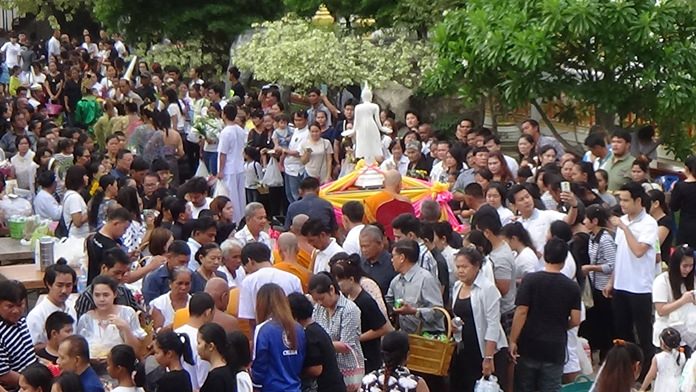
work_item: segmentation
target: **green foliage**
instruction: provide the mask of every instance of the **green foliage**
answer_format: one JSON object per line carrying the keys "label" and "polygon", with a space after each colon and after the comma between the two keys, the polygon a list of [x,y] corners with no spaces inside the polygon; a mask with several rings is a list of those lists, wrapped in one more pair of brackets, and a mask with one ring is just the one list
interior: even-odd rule
{"label": "green foliage", "polygon": [[129,40],[145,42],[157,42],[163,37],[167,37],[173,41],[183,41],[198,40],[206,52],[226,53],[234,37],[248,29],[253,22],[274,18],[280,15],[282,8],[278,6],[278,2],[273,0],[199,0],[195,1],[173,0],[91,0],[94,4],[93,11],[96,17],[110,29],[123,32]]}
{"label": "green foliage", "polygon": [[264,23],[259,26],[249,42],[238,47],[234,63],[242,69],[252,71],[257,80],[271,81],[302,88],[324,84],[334,87],[339,87],[361,83],[366,80],[373,86],[379,87],[388,81],[395,81],[409,87],[416,87],[420,85],[422,71],[430,67],[434,59],[430,46],[421,42],[410,42],[403,38],[385,39],[373,42],[361,36],[349,35],[342,35],[337,31],[316,28],[305,20],[293,18],[283,18],[282,20]]}
{"label": "green foliage", "polygon": [[63,14],[68,21],[71,20],[71,14],[75,11],[84,7],[89,7],[91,0],[0,0],[0,8],[7,9],[16,9],[19,14],[34,14],[38,20],[48,20],[53,28],[59,28],[55,15],[58,13]]}
{"label": "green foliage", "polygon": [[693,73],[696,68],[696,8],[691,1],[680,0],[488,0],[469,0],[466,6],[449,12],[436,30],[435,39],[438,63],[426,82],[430,92],[456,92],[473,102],[494,91],[506,107],[517,107],[538,98],[548,101],[560,99],[577,104],[576,108],[594,107],[598,112],[613,113],[624,119],[628,113],[635,113],[644,121],[652,121],[658,125],[664,142],[677,157],[683,158],[694,146],[694,139],[686,134],[686,125],[696,123],[696,85]]}
{"label": "green foliage", "polygon": [[418,31],[422,35],[431,27],[441,20],[444,11],[455,6],[463,5],[465,0],[432,0],[428,1],[420,0],[361,0],[357,1],[345,0],[283,0],[288,10],[302,16],[309,17],[313,16],[321,4],[325,4],[334,17],[338,19],[343,18],[351,20],[351,16],[359,18],[373,18],[377,21],[375,27],[400,27],[410,30]]}

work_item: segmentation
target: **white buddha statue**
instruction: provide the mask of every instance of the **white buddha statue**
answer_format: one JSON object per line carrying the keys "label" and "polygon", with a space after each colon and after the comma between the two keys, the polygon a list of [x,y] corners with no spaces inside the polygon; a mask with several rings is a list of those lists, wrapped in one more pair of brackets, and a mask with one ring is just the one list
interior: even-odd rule
{"label": "white buddha statue", "polygon": [[378,105],[372,102],[373,95],[366,82],[363,87],[361,95],[362,103],[355,106],[354,113],[354,121],[352,129],[348,129],[342,133],[342,136],[347,137],[353,136],[354,144],[355,148],[354,152],[356,158],[363,158],[366,164],[370,165],[377,162],[377,157],[382,157],[381,132],[389,134],[393,131],[381,125],[379,115],[380,109]]}

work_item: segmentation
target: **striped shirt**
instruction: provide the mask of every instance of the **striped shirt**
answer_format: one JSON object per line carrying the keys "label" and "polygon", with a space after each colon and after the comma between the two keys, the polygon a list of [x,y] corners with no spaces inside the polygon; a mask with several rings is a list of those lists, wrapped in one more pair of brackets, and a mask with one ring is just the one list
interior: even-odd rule
{"label": "striped shirt", "polygon": [[602,265],[602,272],[590,272],[590,278],[594,288],[602,291],[608,282],[613,271],[616,258],[616,245],[610,232],[603,228],[599,234],[599,238],[595,235],[591,233],[588,249],[589,258],[592,265]]}
{"label": "striped shirt", "polygon": [[11,324],[5,321],[0,321],[0,375],[5,375],[12,371],[20,372],[37,360],[34,350],[33,343],[26,322],[26,318],[22,318],[15,324]]}

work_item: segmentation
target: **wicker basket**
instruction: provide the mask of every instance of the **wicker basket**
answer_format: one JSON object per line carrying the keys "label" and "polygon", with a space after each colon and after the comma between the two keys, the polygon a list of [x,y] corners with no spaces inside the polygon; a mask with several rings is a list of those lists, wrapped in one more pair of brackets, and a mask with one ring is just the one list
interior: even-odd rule
{"label": "wicker basket", "polygon": [[[444,376],[448,374],[451,360],[454,351],[455,345],[451,340],[452,335],[451,318],[449,314],[444,308],[438,307],[432,308],[443,313],[445,318],[448,342],[444,342],[437,340],[426,338],[416,334],[408,334],[410,348],[407,363],[407,368],[412,371],[439,376]],[[421,328],[419,325],[419,333]]]}

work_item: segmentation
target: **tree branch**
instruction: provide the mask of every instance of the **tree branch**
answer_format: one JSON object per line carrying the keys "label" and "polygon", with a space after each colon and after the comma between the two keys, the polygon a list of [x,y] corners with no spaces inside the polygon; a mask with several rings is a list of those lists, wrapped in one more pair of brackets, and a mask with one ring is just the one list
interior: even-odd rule
{"label": "tree branch", "polygon": [[537,100],[533,99],[530,101],[540,114],[544,122],[550,130],[553,135],[559,140],[564,147],[566,151],[572,151],[580,155],[584,152],[572,145],[567,142],[560,134],[546,114],[544,110],[541,106]]}

